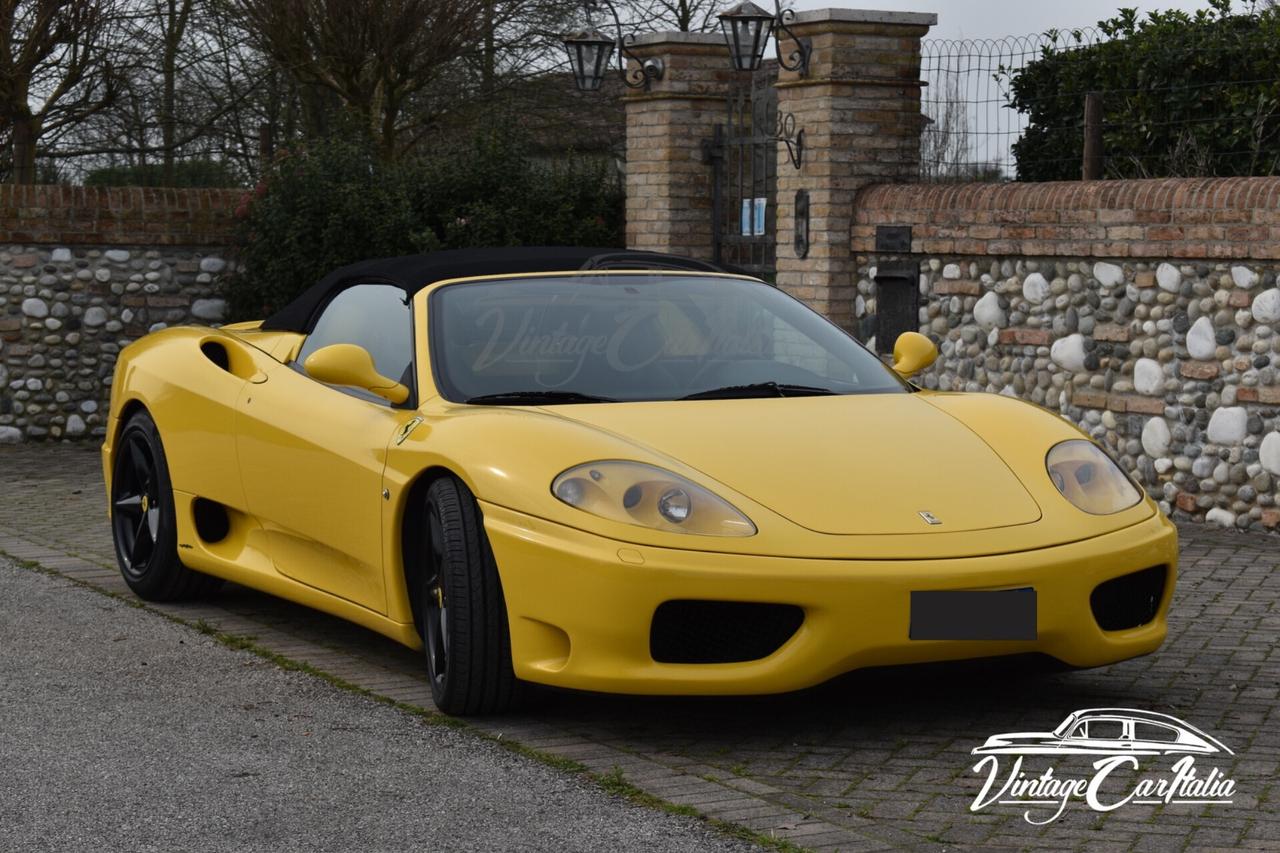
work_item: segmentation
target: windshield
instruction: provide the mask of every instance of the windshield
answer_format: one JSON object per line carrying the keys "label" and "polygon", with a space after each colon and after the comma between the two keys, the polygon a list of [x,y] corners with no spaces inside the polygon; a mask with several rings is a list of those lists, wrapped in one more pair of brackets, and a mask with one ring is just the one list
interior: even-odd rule
{"label": "windshield", "polygon": [[694,397],[775,396],[904,392],[910,387],[853,338],[793,298],[764,283],[726,277],[611,273],[607,274],[520,278],[448,285],[434,291],[429,305],[431,354],[436,383],[449,400],[511,404],[542,404],[563,402],[670,400]]}
{"label": "windshield", "polygon": [[1066,736],[1070,728],[1075,722],[1077,718],[1074,714],[1067,717],[1052,733],[1054,735],[1061,738]]}

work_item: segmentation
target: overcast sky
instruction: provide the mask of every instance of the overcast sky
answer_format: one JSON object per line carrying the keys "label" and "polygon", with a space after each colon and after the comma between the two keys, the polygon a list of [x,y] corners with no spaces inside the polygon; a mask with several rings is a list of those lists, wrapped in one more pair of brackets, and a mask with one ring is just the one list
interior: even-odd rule
{"label": "overcast sky", "polygon": [[[796,0],[794,7],[799,10],[839,6],[902,11],[935,12],[938,16],[938,23],[929,36],[941,38],[985,38],[1036,33],[1052,28],[1064,29],[1094,25],[1099,20],[1114,17],[1119,7],[1135,7],[1143,12],[1176,8],[1192,10],[1208,6],[1203,0],[1161,0],[1157,2],[1134,0],[1118,3],[1099,0],[1074,0],[1064,3],[1047,0],[868,0],[864,3],[851,0]],[[1237,1],[1236,8],[1242,8],[1247,4]]]}

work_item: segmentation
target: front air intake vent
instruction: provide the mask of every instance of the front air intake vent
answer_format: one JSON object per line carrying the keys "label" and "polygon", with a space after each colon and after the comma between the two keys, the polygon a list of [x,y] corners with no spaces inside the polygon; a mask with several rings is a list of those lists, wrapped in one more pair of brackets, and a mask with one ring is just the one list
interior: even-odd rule
{"label": "front air intake vent", "polygon": [[794,635],[804,620],[804,611],[795,605],[701,600],[675,600],[662,603],[655,612],[651,626],[650,653],[655,662],[690,664],[731,663],[762,659],[774,653]]}
{"label": "front air intake vent", "polygon": [[192,509],[194,523],[199,539],[208,544],[215,544],[226,538],[230,531],[230,520],[226,507],[219,503],[203,498],[195,498]]}
{"label": "front air intake vent", "polygon": [[202,354],[207,360],[222,371],[240,379],[251,379],[257,372],[253,357],[248,354],[246,346],[238,343],[228,335],[207,337],[199,343],[199,347]]}

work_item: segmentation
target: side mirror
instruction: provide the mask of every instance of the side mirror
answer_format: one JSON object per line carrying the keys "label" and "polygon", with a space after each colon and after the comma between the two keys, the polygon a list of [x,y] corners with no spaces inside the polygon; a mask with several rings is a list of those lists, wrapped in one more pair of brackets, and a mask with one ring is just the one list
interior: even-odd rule
{"label": "side mirror", "polygon": [[369,353],[363,348],[353,344],[333,344],[317,350],[307,357],[303,366],[307,374],[318,381],[330,384],[354,387],[368,391],[395,404],[403,403],[409,398],[409,389],[402,384],[379,374]]}
{"label": "side mirror", "polygon": [[930,339],[923,334],[908,331],[901,334],[894,343],[892,369],[905,379],[932,365],[938,356],[938,350]]}

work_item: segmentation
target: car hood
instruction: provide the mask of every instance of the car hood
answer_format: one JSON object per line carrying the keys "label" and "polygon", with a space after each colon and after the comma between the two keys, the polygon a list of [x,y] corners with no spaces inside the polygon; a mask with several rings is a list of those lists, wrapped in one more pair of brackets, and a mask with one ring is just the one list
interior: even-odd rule
{"label": "car hood", "polygon": [[985,745],[1027,745],[1058,742],[1060,738],[1052,732],[1013,732],[993,735],[988,738]]}
{"label": "car hood", "polygon": [[[926,534],[982,530],[1034,523],[1041,517],[1041,509],[1004,460],[977,433],[956,418],[913,393],[816,397],[685,401],[547,407],[546,411],[611,433],[674,458],[808,530],[830,534]],[[927,513],[940,523],[931,524],[921,513]]]}
{"label": "car hood", "polygon": [[973,752],[1015,751],[1026,748],[1043,747],[1055,747],[1060,743],[1060,739],[1052,733],[1046,732],[1015,732],[990,736],[980,747],[976,748]]}

